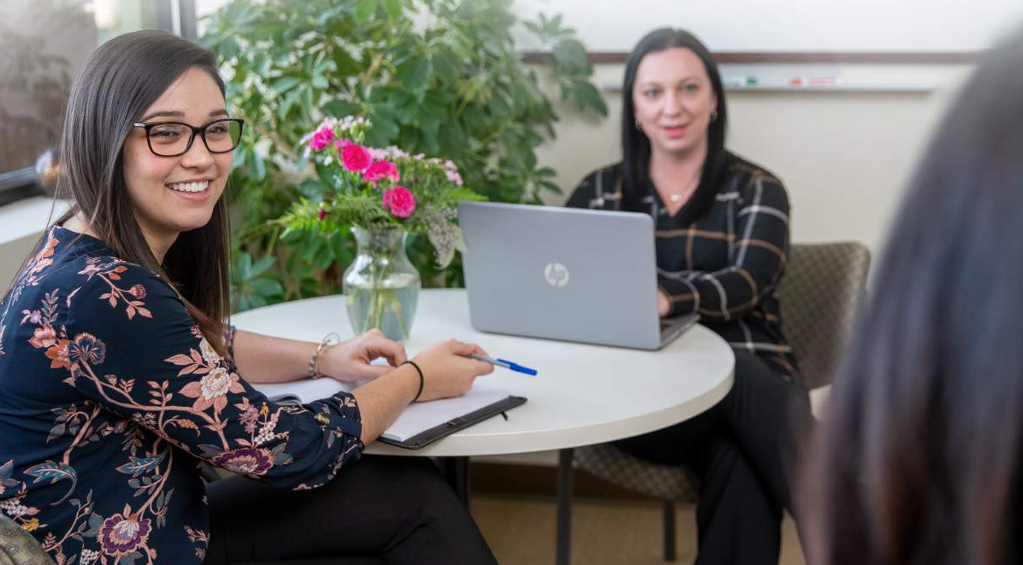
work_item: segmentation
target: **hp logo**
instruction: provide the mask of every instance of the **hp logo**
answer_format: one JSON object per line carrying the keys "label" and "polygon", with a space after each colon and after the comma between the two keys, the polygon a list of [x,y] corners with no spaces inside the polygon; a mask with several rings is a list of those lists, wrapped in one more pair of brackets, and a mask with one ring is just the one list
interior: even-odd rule
{"label": "hp logo", "polygon": [[559,263],[549,263],[544,270],[544,276],[548,284],[554,287],[558,288],[566,286],[568,284],[570,276],[568,269],[563,265]]}

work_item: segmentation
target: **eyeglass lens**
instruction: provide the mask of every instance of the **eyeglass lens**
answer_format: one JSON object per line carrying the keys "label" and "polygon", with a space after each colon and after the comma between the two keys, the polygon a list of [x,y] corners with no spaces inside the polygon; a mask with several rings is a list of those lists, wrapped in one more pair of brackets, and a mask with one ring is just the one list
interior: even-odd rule
{"label": "eyeglass lens", "polygon": [[[193,132],[189,126],[175,123],[153,125],[148,132],[150,146],[154,153],[163,156],[175,156],[185,152]],[[215,153],[229,152],[234,149],[240,141],[241,133],[241,126],[239,122],[227,120],[222,120],[208,124],[205,128],[205,140],[208,150]]]}

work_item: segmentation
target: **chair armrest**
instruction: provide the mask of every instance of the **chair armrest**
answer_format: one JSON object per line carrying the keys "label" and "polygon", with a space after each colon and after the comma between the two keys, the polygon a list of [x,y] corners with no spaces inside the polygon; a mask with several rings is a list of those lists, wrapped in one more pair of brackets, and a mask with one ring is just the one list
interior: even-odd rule
{"label": "chair armrest", "polygon": [[0,565],[54,565],[53,562],[42,548],[39,543],[31,534],[1,512],[0,513]]}

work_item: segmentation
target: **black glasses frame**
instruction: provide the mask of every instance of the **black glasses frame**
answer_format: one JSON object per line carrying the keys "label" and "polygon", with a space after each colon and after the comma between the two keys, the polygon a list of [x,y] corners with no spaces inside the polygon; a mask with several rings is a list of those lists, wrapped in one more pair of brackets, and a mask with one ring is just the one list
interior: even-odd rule
{"label": "black glasses frame", "polygon": [[[244,130],[244,120],[236,118],[222,118],[197,127],[183,122],[170,121],[160,122],[141,122],[132,124],[134,128],[141,128],[145,130],[148,147],[153,154],[162,157],[174,157],[183,155],[189,151],[195,139],[196,135],[200,136],[207,150],[213,154],[219,154],[228,153],[234,150],[240,144],[242,135]],[[150,131],[154,126],[177,125],[183,126],[191,130],[190,137],[184,149],[178,153],[170,154],[166,154],[158,153],[153,147],[150,135]],[[224,122],[233,122],[237,123],[239,128],[238,136],[238,142],[233,145],[229,150],[217,151],[211,149],[206,138],[206,130],[211,126]]]}

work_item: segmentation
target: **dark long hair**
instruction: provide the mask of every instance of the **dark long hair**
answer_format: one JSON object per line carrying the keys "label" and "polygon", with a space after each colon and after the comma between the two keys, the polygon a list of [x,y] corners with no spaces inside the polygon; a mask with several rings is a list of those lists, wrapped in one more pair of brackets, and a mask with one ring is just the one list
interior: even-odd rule
{"label": "dark long hair", "polygon": [[626,63],[623,90],[623,105],[621,130],[623,183],[623,198],[627,201],[634,201],[647,182],[651,148],[649,138],[635,126],[635,114],[632,96],[637,70],[642,60],[647,54],[674,48],[687,48],[697,55],[703,63],[717,98],[717,119],[711,122],[708,128],[708,143],[706,160],[701,175],[700,186],[714,186],[725,167],[725,135],[727,123],[727,111],[724,92],[718,68],[710,52],[702,42],[690,33],[681,29],[661,28],[651,32],[642,38],[630,54]]}
{"label": "dark long hair", "polygon": [[1023,33],[1019,33],[985,56],[949,110],[911,182],[875,278],[873,292],[831,396],[826,422],[816,437],[804,471],[804,512],[809,562],[819,565],[1003,564],[1023,561],[1023,459],[1023,352],[1020,327],[1023,322],[1023,168]]}
{"label": "dark long hair", "polygon": [[203,227],[182,233],[168,251],[161,266],[154,256],[136,220],[123,175],[123,144],[132,127],[173,82],[191,68],[199,68],[210,74],[224,94],[224,84],[218,73],[213,54],[184,39],[163,31],[141,31],[116,37],[99,47],[86,61],[71,89],[59,147],[60,173],[57,183],[57,196],[72,200],[72,208],[57,222],[61,223],[81,211],[92,229],[121,259],[149,268],[172,282],[185,300],[185,306],[213,347],[223,350],[223,326],[229,310],[228,245],[229,229],[225,198],[218,200],[209,222]]}

